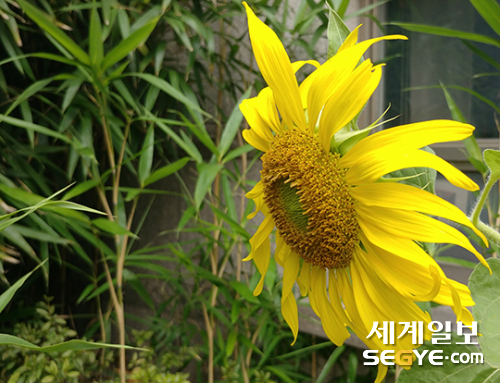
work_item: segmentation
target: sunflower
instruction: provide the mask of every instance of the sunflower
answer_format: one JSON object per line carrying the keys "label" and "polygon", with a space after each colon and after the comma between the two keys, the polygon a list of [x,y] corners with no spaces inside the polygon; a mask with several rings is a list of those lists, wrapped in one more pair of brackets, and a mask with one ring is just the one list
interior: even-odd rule
{"label": "sunflower", "polygon": [[[282,313],[296,340],[298,332],[298,311],[293,287],[296,282],[302,296],[308,296],[313,309],[320,318],[325,332],[334,344],[341,345],[350,336],[348,327],[373,350],[410,350],[419,346],[409,333],[389,343],[371,331],[379,324],[394,321],[396,336],[404,332],[405,322],[422,321],[425,329],[432,320],[415,302],[431,301],[452,307],[458,319],[469,325],[473,319],[466,307],[474,305],[468,287],[447,278],[437,263],[424,251],[418,242],[451,243],[469,250],[487,267],[487,262],[460,231],[430,216],[438,216],[469,227],[487,244],[486,239],[458,208],[427,191],[383,177],[392,171],[412,167],[436,168],[452,185],[472,191],[479,187],[461,172],[437,156],[420,149],[432,143],[463,140],[472,134],[475,127],[454,121],[438,120],[416,123],[389,129],[367,136],[348,149],[340,145],[343,128],[358,115],[380,82],[381,67],[361,58],[368,48],[380,40],[407,39],[397,34],[357,43],[358,28],[352,32],[336,54],[322,65],[313,60],[292,63],[278,37],[243,3],[247,11],[250,39],[257,64],[268,86],[255,97],[242,102],[240,108],[251,128],[242,132],[246,141],[263,152],[261,179],[246,196],[256,203],[256,210],[249,218],[262,211],[265,218],[250,241],[251,251],[246,260],[253,259],[262,277],[253,294],[260,294],[270,259],[270,235],[276,227],[275,261],[284,268],[281,304]],[[294,73],[306,63],[317,68],[299,85]],[[381,382],[387,371],[387,366],[380,364],[376,382]],[[432,332],[425,330],[422,339],[429,340]]]}

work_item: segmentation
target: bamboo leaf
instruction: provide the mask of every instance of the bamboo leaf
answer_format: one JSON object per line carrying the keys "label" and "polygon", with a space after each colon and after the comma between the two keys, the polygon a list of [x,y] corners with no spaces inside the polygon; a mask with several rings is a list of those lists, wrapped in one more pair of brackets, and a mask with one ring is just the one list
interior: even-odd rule
{"label": "bamboo leaf", "polygon": [[243,120],[243,116],[239,108],[239,106],[243,100],[247,99],[250,95],[252,89],[250,86],[245,92],[238,101],[236,105],[233,109],[225,126],[223,133],[222,133],[218,149],[219,151],[219,156],[222,158],[229,148],[234,139]]}
{"label": "bamboo leaf", "polygon": [[219,172],[224,166],[220,164],[214,164],[202,163],[197,166],[199,174],[195,189],[194,198],[197,211],[200,207],[215,178]]}
{"label": "bamboo leaf", "polygon": [[[5,113],[5,116],[9,115],[18,105],[46,87],[46,86],[55,79],[52,77],[47,79],[41,80],[34,83],[29,86],[18,96]],[[0,121],[1,123],[1,118]]]}
{"label": "bamboo leaf", "polygon": [[178,171],[184,167],[190,160],[187,156],[171,164],[165,166],[157,170],[147,178],[144,182],[144,187],[166,177]]}
{"label": "bamboo leaf", "polygon": [[142,153],[139,160],[138,171],[138,175],[140,184],[143,188],[145,180],[149,178],[153,161],[154,151],[154,125],[151,125],[147,133],[143,143],[142,149]]}
{"label": "bamboo leaf", "polygon": [[128,235],[133,237],[137,237],[137,236],[128,230],[118,224],[117,223],[105,218],[99,218],[92,220],[92,224],[99,229],[105,232],[117,235]]}
{"label": "bamboo leaf", "polygon": [[500,5],[496,1],[488,0],[470,0],[470,2],[488,24],[496,33],[498,35],[500,35]]}
{"label": "bamboo leaf", "polygon": [[2,312],[9,303],[17,291],[32,274],[46,262],[47,261],[43,261],[30,272],[22,277],[13,285],[0,295],[0,313]]}
{"label": "bamboo leaf", "polygon": [[73,198],[97,186],[100,182],[100,180],[96,179],[92,179],[94,180],[89,180],[79,184],[67,192],[62,198],[63,201],[72,199]]}
{"label": "bamboo leaf", "polygon": [[151,33],[154,29],[159,19],[159,16],[153,20],[129,35],[126,39],[122,41],[109,52],[104,58],[102,62],[101,70],[103,71],[110,67],[125,57],[139,46],[145,41],[147,40]]}
{"label": "bamboo leaf", "polygon": [[99,68],[103,59],[104,51],[102,39],[102,28],[100,18],[96,8],[94,7],[92,10],[89,31],[89,52],[91,63],[97,68]]}
{"label": "bamboo leaf", "polygon": [[28,2],[24,0],[18,0],[17,2],[31,19],[41,28],[50,35],[68,51],[78,60],[85,65],[90,65],[90,58],[85,51],[62,31],[56,24],[49,15]]}
{"label": "bamboo leaf", "polygon": [[160,78],[150,74],[146,73],[129,73],[124,76],[138,77],[148,82],[152,85],[157,87],[169,95],[173,98],[186,105],[187,107],[200,112],[208,117],[212,117],[211,115],[204,111],[196,104],[184,95],[181,91],[170,84],[166,81]]}
{"label": "bamboo leaf", "polygon": [[125,346],[118,345],[84,341],[82,340],[73,340],[49,346],[40,347],[20,338],[10,335],[4,334],[0,334],[0,344],[22,347],[36,351],[49,353],[54,352],[63,352],[71,350],[91,350],[103,348],[120,348],[134,350],[142,350],[147,351],[147,350],[124,345]]}
{"label": "bamboo leaf", "polygon": [[478,34],[466,32],[440,27],[417,24],[407,23],[400,23],[392,22],[389,24],[399,26],[404,29],[415,32],[424,33],[441,36],[449,37],[453,37],[477,42],[497,46],[495,47],[500,47],[500,40],[498,39]]}
{"label": "bamboo leaf", "polygon": [[[485,173],[487,169],[483,161],[482,154],[480,149],[473,135],[472,135],[463,141],[468,154],[469,160],[478,171]],[[464,123],[467,123],[461,111],[450,94],[445,87],[442,87],[452,118],[457,121]]]}
{"label": "bamboo leaf", "polygon": [[59,133],[47,128],[30,122],[7,116],[0,114],[0,121],[23,129],[30,130],[43,134],[47,136],[53,137],[72,145],[77,145],[72,140],[65,135]]}

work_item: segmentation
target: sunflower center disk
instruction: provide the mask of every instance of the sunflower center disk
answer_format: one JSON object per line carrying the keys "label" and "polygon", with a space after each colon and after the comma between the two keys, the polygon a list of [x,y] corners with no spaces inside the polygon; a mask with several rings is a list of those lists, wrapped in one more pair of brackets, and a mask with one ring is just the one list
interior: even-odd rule
{"label": "sunflower center disk", "polygon": [[347,267],[351,261],[355,245],[359,242],[358,235],[358,225],[353,200],[344,179],[346,171],[338,166],[339,155],[324,152],[316,137],[307,135],[295,128],[276,134],[270,148],[263,157],[262,181],[264,186],[264,198],[281,236],[287,245],[305,261],[311,264],[329,269]]}

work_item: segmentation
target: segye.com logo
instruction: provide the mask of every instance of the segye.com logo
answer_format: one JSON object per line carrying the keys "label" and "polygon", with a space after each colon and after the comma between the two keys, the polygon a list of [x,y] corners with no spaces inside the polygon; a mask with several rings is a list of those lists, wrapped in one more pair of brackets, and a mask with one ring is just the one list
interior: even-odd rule
{"label": "segye.com logo", "polygon": [[[365,360],[364,365],[377,365],[381,363],[385,365],[392,365],[397,364],[403,366],[411,366],[416,360],[419,366],[423,364],[424,360],[428,360],[430,364],[438,366],[443,365],[444,360],[449,360],[453,363],[458,364],[483,363],[483,355],[481,352],[459,353],[457,352],[450,355],[445,355],[443,350],[399,350],[397,351],[388,349],[381,352],[378,350],[366,350],[362,353]],[[375,335],[382,340],[384,345],[391,345],[395,344],[395,340],[400,338],[407,334],[412,336],[412,344],[416,346],[424,343],[424,326],[423,322],[398,322],[400,328],[404,326],[400,334],[395,339],[395,322],[391,321],[384,321],[380,328],[378,322],[374,322],[372,330],[366,338],[369,338]],[[434,321],[429,323],[427,328],[433,333],[431,341],[433,345],[451,345],[451,322],[446,321],[444,325],[440,322]],[[457,334],[463,337],[463,342],[457,342],[454,344],[469,345],[478,345],[472,336],[477,336],[477,322],[472,322],[472,326],[466,326],[461,322],[457,322]],[[470,329],[472,332],[464,332],[465,329]]]}

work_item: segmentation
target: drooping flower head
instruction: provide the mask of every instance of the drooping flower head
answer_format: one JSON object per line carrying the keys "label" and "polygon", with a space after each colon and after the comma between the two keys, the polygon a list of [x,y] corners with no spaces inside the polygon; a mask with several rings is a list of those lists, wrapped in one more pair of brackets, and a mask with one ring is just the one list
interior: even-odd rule
{"label": "drooping flower head", "polygon": [[[247,11],[250,39],[257,64],[268,86],[255,97],[242,102],[240,108],[251,128],[242,133],[247,142],[263,152],[261,180],[246,196],[256,203],[254,215],[261,211],[265,218],[250,241],[252,250],[246,260],[253,259],[262,277],[253,294],[260,294],[270,259],[270,233],[276,228],[275,260],[284,268],[282,295],[282,314],[296,338],[298,331],[298,313],[293,287],[297,283],[303,296],[309,296],[311,306],[320,318],[326,335],[338,346],[349,337],[348,326],[373,350],[410,350],[416,347],[410,334],[395,340],[395,344],[386,344],[376,336],[368,337],[375,322],[394,321],[397,334],[401,334],[404,326],[398,322],[423,321],[425,329],[432,318],[416,305],[416,301],[432,301],[452,307],[458,319],[469,325],[473,318],[466,306],[474,305],[468,287],[447,278],[439,266],[416,242],[447,243],[458,245],[472,252],[487,266],[484,259],[458,230],[429,216],[438,216],[469,227],[487,243],[484,237],[459,209],[431,193],[413,186],[394,182],[381,182],[381,177],[396,170],[412,167],[435,168],[454,185],[472,191],[479,189],[476,184],[447,162],[421,148],[432,143],[463,140],[472,134],[475,127],[454,121],[438,120],[411,124],[381,131],[362,139],[352,147],[339,145],[337,133],[358,115],[380,82],[382,69],[368,60],[360,61],[367,49],[377,41],[407,38],[400,35],[386,36],[357,43],[357,30],[352,32],[336,54],[322,65],[312,60],[292,63],[277,35],[254,15],[252,10],[244,3]],[[299,85],[294,73],[305,64],[313,65],[316,70]],[[386,375],[387,367],[380,363],[377,383]],[[430,339],[430,331],[425,331],[425,340]]]}

